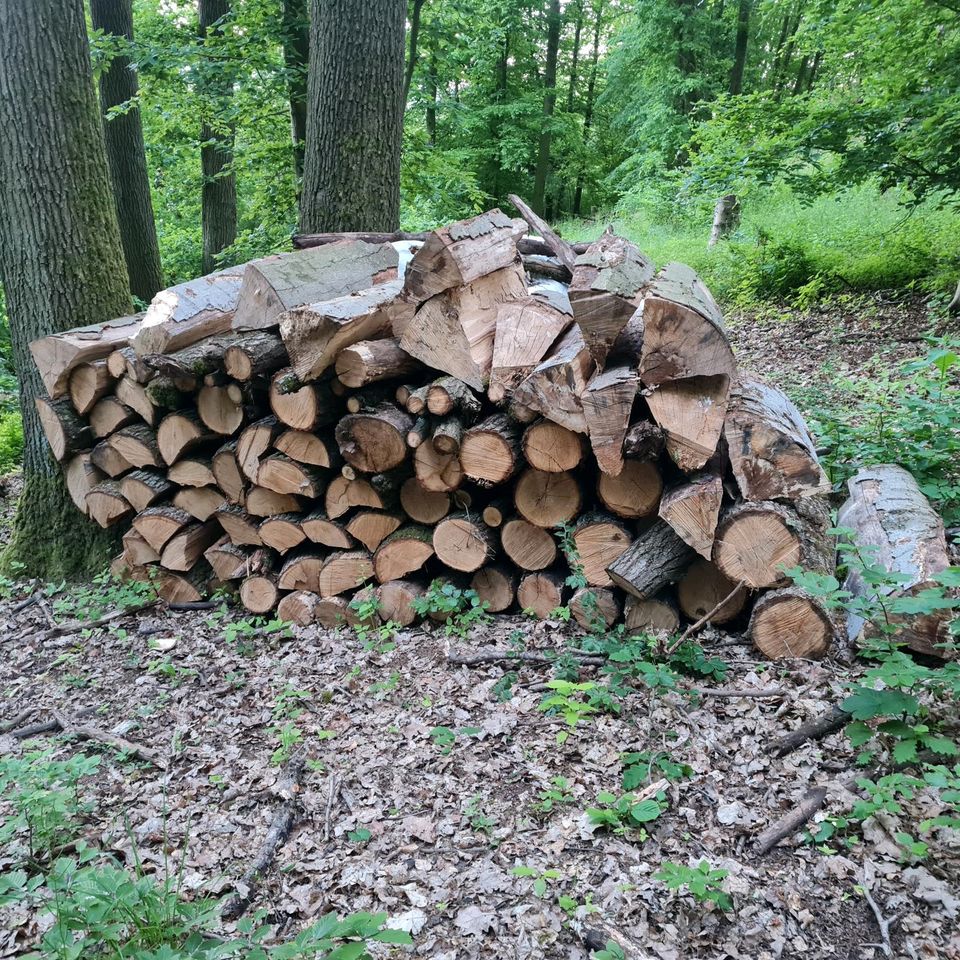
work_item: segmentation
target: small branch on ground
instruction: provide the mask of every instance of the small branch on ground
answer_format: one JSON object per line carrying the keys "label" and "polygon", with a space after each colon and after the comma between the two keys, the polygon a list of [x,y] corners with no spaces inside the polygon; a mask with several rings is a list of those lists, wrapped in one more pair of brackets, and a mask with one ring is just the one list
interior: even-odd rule
{"label": "small branch on ground", "polygon": [[600,666],[605,664],[607,660],[605,655],[595,653],[585,654],[581,652],[569,650],[559,650],[552,654],[527,651],[494,650],[484,653],[465,655],[452,652],[447,653],[447,660],[450,664],[465,666],[475,666],[487,663],[519,661],[543,664],[552,663],[561,655],[573,655],[581,664]]}
{"label": "small branch on ground", "polygon": [[91,630],[123,618],[136,615],[147,610],[156,608],[162,601],[158,599],[141,604],[117,610],[95,620],[75,620],[55,625],[37,637],[41,642],[66,634],[83,630]]}
{"label": "small branch on ground", "polygon": [[97,727],[87,724],[77,724],[75,720],[55,711],[51,711],[58,729],[66,735],[96,742],[112,747],[121,752],[151,764],[162,770],[166,770],[169,764],[167,758],[154,751],[136,744],[122,737],[112,734]]}
{"label": "small branch on ground", "polygon": [[883,951],[886,957],[893,957],[890,930],[891,924],[896,920],[895,916],[888,919],[884,917],[878,905],[872,895],[865,870],[860,885],[866,900],[874,915],[880,931],[882,939],[882,944],[865,944],[865,946],[879,946]]}
{"label": "small branch on ground", "polygon": [[744,581],[739,581],[733,590],[702,617],[684,631],[672,645],[666,649],[665,655],[670,656],[688,639],[698,631],[729,601],[745,586]]}
{"label": "small branch on ground", "polygon": [[850,713],[835,705],[824,715],[802,725],[796,730],[773,743],[767,748],[767,752],[776,757],[782,757],[797,749],[809,740],[818,740],[843,728],[850,719]]}
{"label": "small branch on ground", "polygon": [[796,832],[822,807],[826,800],[828,790],[824,787],[815,787],[808,792],[796,807],[765,830],[758,836],[755,842],[755,850],[758,855],[765,855],[782,840]]}
{"label": "small branch on ground", "polygon": [[339,795],[341,784],[339,778],[335,775],[331,775],[328,791],[328,796],[325,814],[324,841],[329,842],[332,830],[332,814],[334,802]]}

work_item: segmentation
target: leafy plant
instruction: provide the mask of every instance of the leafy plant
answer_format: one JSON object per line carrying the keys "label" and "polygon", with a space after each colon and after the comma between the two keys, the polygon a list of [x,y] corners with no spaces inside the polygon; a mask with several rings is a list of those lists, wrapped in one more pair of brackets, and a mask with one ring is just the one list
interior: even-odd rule
{"label": "leafy plant", "polygon": [[518,865],[511,870],[512,876],[520,878],[533,878],[532,888],[535,895],[541,898],[545,897],[548,891],[548,885],[562,877],[561,871],[554,869],[539,870],[525,865]]}
{"label": "leafy plant", "polygon": [[684,890],[701,903],[714,903],[725,912],[733,910],[733,904],[729,895],[724,892],[722,887],[723,881],[730,874],[725,870],[712,868],[708,861],[702,860],[695,868],[671,862],[663,863],[659,872],[653,876],[672,890]]}
{"label": "leafy plant", "polygon": [[645,840],[647,835],[643,825],[655,820],[668,808],[664,792],[660,790],[655,796],[639,798],[634,793],[626,793],[620,796],[604,791],[597,795],[597,806],[586,809],[587,818],[595,827],[612,829],[619,834],[631,830],[641,829],[641,838]]}
{"label": "leafy plant", "polygon": [[288,722],[271,727],[269,731],[278,741],[279,745],[271,755],[271,763],[279,766],[284,764],[291,758],[294,748],[303,740],[303,732],[292,722]]}
{"label": "leafy plant", "polygon": [[628,791],[643,787],[653,779],[654,773],[672,782],[692,777],[694,773],[693,768],[686,764],[675,762],[666,752],[641,751],[643,752],[628,752],[621,755],[621,761],[623,765],[623,788]]}
{"label": "leafy plant", "polygon": [[[130,608],[154,601],[158,596],[153,582],[126,581],[116,578],[108,571],[94,577],[90,585],[71,585],[70,592],[54,599],[52,606],[54,614],[68,619],[95,620],[109,612]],[[64,584],[59,589],[65,589]]]}
{"label": "leafy plant", "polygon": [[411,605],[415,612],[422,616],[433,614],[443,616],[445,623],[445,632],[447,636],[467,637],[474,626],[483,623],[490,622],[491,618],[486,611],[486,604],[473,589],[463,589],[448,581],[436,578],[422,595],[413,599]]}
{"label": "leafy plant", "polygon": [[[539,709],[548,712],[555,712],[560,715],[565,723],[572,729],[589,716],[604,711],[612,713],[619,713],[620,707],[608,689],[592,681],[576,683],[561,679],[555,679],[547,682],[547,687],[554,692],[539,704]],[[559,731],[556,737],[558,744],[564,743],[569,735],[569,731]]]}
{"label": "leafy plant", "polygon": [[553,812],[556,807],[561,804],[572,804],[575,799],[570,790],[571,785],[569,780],[561,776],[552,778],[550,787],[539,792],[539,800],[535,807],[537,814],[541,816],[546,816]]}
{"label": "leafy plant", "polygon": [[482,797],[478,794],[471,797],[465,806],[464,811],[473,829],[477,831],[489,834],[498,822],[497,818],[489,814],[484,810]]}

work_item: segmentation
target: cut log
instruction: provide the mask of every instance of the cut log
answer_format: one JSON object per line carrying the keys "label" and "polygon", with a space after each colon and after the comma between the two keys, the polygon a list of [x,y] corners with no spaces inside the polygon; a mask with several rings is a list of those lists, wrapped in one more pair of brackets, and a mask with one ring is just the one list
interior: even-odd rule
{"label": "cut log", "polygon": [[306,537],[313,542],[338,550],[347,550],[354,547],[354,542],[344,525],[330,519],[323,512],[317,511],[304,517],[301,522],[301,527]]}
{"label": "cut log", "polygon": [[257,482],[260,462],[273,445],[275,438],[280,434],[282,427],[276,417],[268,416],[251,424],[244,429],[237,440],[235,455],[237,467],[242,475],[253,483]]}
{"label": "cut log", "polygon": [[235,545],[225,536],[210,546],[204,553],[204,557],[210,564],[217,578],[224,582],[241,579],[249,574],[249,552]]}
{"label": "cut log", "polygon": [[433,429],[433,425],[429,417],[423,416],[419,416],[415,421],[408,433],[406,439],[408,448],[415,450],[430,437]]}
{"label": "cut log", "polygon": [[115,391],[116,398],[124,405],[136,411],[139,417],[150,426],[156,426],[160,416],[159,410],[148,398],[145,387],[128,377],[123,377],[116,382]]}
{"label": "cut log", "polygon": [[346,297],[396,278],[399,259],[397,250],[389,244],[368,244],[357,241],[345,241],[307,250],[274,255],[248,263],[244,269],[243,284],[233,323],[235,330],[262,330],[275,326],[286,312],[305,305]]}
{"label": "cut log", "polygon": [[578,518],[572,536],[573,542],[576,549],[576,555],[567,557],[571,567],[578,563],[582,568],[587,584],[592,587],[606,587],[612,584],[606,570],[630,547],[632,538],[626,527],[613,517],[602,513],[590,513]]}
{"label": "cut log", "polygon": [[157,411],[178,411],[192,404],[193,399],[189,391],[196,385],[191,381],[188,389],[181,388],[178,382],[166,377],[157,377],[149,382],[143,389],[147,399]]}
{"label": "cut log", "polygon": [[159,596],[168,603],[195,603],[204,599],[209,591],[212,572],[206,563],[201,563],[185,574],[162,570],[158,567],[148,568],[159,571],[156,588]]}
{"label": "cut log", "polygon": [[818,499],[797,502],[794,508],[771,502],[735,505],[723,514],[717,529],[713,559],[721,571],[734,583],[742,582],[751,589],[761,589],[784,583],[786,578],[783,570],[797,566],[820,573],[832,573],[835,565],[834,543],[827,533],[830,526],[828,507]]}
{"label": "cut log", "polygon": [[212,457],[211,468],[217,484],[231,502],[241,504],[245,498],[245,483],[239,468],[237,458],[238,441],[231,441],[219,448]]}
{"label": "cut log", "polygon": [[[381,383],[374,383],[346,396],[345,404],[347,412],[353,414],[371,412],[384,405],[395,406],[394,399],[394,393],[389,384]],[[340,383],[336,378],[331,383]],[[344,386],[344,392],[348,392]]]}
{"label": "cut log", "polygon": [[241,427],[245,418],[242,390],[235,384],[224,386],[203,386],[198,394],[196,401],[198,415],[203,423],[214,433],[226,436],[232,434]]}
{"label": "cut log", "polygon": [[407,580],[393,580],[380,584],[377,588],[377,595],[379,602],[379,612],[384,622],[397,624],[401,626],[409,626],[417,621],[419,616],[413,608],[413,601],[424,594],[425,588],[420,584]]}
{"label": "cut log", "polygon": [[434,554],[431,529],[420,526],[407,526],[390,535],[383,541],[374,554],[373,567],[376,578],[380,584],[393,580],[402,579],[409,574],[419,571]]}
{"label": "cut log", "polygon": [[[732,581],[711,562],[701,558],[692,563],[683,578],[678,582],[677,595],[680,611],[693,622],[699,622],[713,610],[708,622],[717,625],[727,624],[739,615],[746,605],[748,597],[746,588],[737,589],[737,581]],[[727,596],[731,598],[716,609]]]}
{"label": "cut log", "polygon": [[65,467],[65,477],[67,488],[73,502],[82,513],[87,513],[86,495],[98,484],[106,479],[106,474],[92,462],[91,454],[87,452],[75,455],[68,461]]}
{"label": "cut log", "polygon": [[627,433],[633,406],[639,385],[639,379],[633,369],[627,366],[614,366],[594,375],[582,395],[583,410],[592,449],[601,471],[612,476],[618,476],[624,466],[623,443]]}
{"label": "cut log", "polygon": [[112,437],[96,445],[90,453],[91,464],[109,478],[118,478],[133,468],[133,464],[120,453],[114,445]]}
{"label": "cut log", "polygon": [[183,458],[167,470],[167,479],[174,485],[186,487],[196,487],[217,486],[217,481],[210,460],[201,458]]}
{"label": "cut log", "polygon": [[659,516],[671,526],[677,534],[704,558],[711,559],[723,492],[722,478],[718,474],[706,473],[665,493],[660,500]]}
{"label": "cut log", "polygon": [[358,618],[355,611],[351,609],[347,598],[340,596],[321,598],[315,608],[315,622],[324,628],[331,630],[346,626],[351,627],[356,625]]}
{"label": "cut log", "polygon": [[[869,562],[900,576],[903,581],[892,596],[912,596],[935,585],[936,577],[950,565],[943,523],[919,488],[915,479],[903,468],[891,464],[862,468],[847,481],[849,497],[838,513],[837,527],[853,530],[853,542],[873,552]],[[905,616],[889,612],[886,618],[891,624],[894,638],[915,651],[943,658],[946,652],[937,644],[947,643],[951,611],[944,610],[918,616]],[[866,584],[856,570],[851,569],[843,587],[857,597],[875,597],[882,603],[894,588],[885,586],[878,598],[877,587]],[[856,641],[863,632],[868,636],[881,633],[880,626],[867,624],[861,617],[849,614],[846,626],[849,639]]]}
{"label": "cut log", "polygon": [[274,444],[277,450],[294,460],[304,464],[325,468],[335,469],[339,466],[340,460],[338,448],[332,439],[319,436],[309,432],[297,430],[286,430],[276,440]]}
{"label": "cut log", "polygon": [[801,498],[830,492],[830,483],[818,461],[815,446],[802,416],[786,395],[754,378],[741,377],[732,390],[725,423],[724,432],[732,468],[743,498],[752,501]]}
{"label": "cut log", "polygon": [[471,588],[475,591],[485,610],[490,613],[497,613],[505,611],[511,607],[515,600],[518,581],[517,572],[500,565],[491,565],[478,570],[474,575],[471,581]]}
{"label": "cut log", "polygon": [[581,490],[576,477],[569,473],[551,473],[527,468],[518,480],[514,492],[514,502],[520,515],[538,527],[551,528],[571,520],[579,513],[581,505]]}
{"label": "cut log", "polygon": [[118,347],[126,346],[131,336],[138,330],[143,314],[119,318],[106,323],[77,328],[32,341],[29,345],[30,352],[47,392],[51,398],[57,399],[66,393],[71,373],[78,365],[104,359]]}
{"label": "cut log", "polygon": [[309,552],[299,554],[288,559],[284,563],[278,578],[278,585],[281,590],[304,590],[315,593],[319,593],[320,576],[325,560],[323,556],[316,553]]}
{"label": "cut log", "polygon": [[248,513],[256,517],[267,517],[287,513],[300,512],[302,504],[301,499],[294,495],[277,493],[262,486],[253,486],[246,492],[245,506]]}
{"label": "cut log", "polygon": [[325,495],[325,509],[327,516],[331,519],[336,519],[342,516],[355,507],[367,507],[375,509],[384,509],[388,507],[388,501],[374,489],[368,480],[364,479],[349,480],[341,476],[332,479],[327,488]]}
{"label": "cut log", "polygon": [[435,492],[424,490],[420,485],[416,478],[410,478],[404,482],[400,492],[400,503],[405,513],[416,523],[428,525],[433,525],[446,516],[450,509],[450,495],[444,492]]}
{"label": "cut log", "polygon": [[204,551],[216,541],[220,535],[220,527],[218,523],[212,521],[205,523],[193,523],[170,538],[162,549],[160,563],[165,569],[181,572],[190,571],[203,556]]}
{"label": "cut log", "polygon": [[459,457],[454,454],[442,454],[437,452],[430,443],[424,443],[417,447],[414,454],[414,466],[418,483],[429,492],[451,492],[457,489],[463,480],[463,470]]}
{"label": "cut log", "polygon": [[160,561],[160,554],[152,548],[135,529],[131,528],[124,534],[123,539],[124,548],[122,556],[129,567],[140,567]]}
{"label": "cut log", "polygon": [[271,409],[281,423],[296,430],[312,431],[321,426],[335,422],[339,415],[340,407],[330,388],[329,382],[319,382],[301,383],[292,373],[289,368],[284,368],[272,377],[269,395]]}
{"label": "cut log", "polygon": [[500,534],[502,548],[511,561],[522,570],[537,571],[547,569],[554,564],[557,554],[557,546],[553,536],[546,530],[523,519],[515,518],[503,523]]}
{"label": "cut log", "polygon": [[464,432],[462,421],[457,417],[449,417],[437,424],[434,429],[431,441],[436,452],[443,454],[459,454]]}
{"label": "cut log", "polygon": [[156,377],[157,371],[147,362],[145,357],[140,357],[132,346],[128,345],[112,352],[107,358],[108,369],[115,380],[124,377],[144,386]]}
{"label": "cut log", "polygon": [[340,382],[352,389],[359,388],[371,383],[398,378],[421,373],[423,369],[422,364],[401,348],[399,338],[385,338],[358,342],[342,348],[336,358],[335,369]]}
{"label": "cut log", "polygon": [[191,381],[195,386],[201,383],[208,375],[221,372],[224,366],[224,354],[235,338],[231,336],[207,338],[181,350],[166,354],[148,355],[142,359],[162,376],[181,382]]}
{"label": "cut log", "polygon": [[664,433],[666,449],[671,458],[682,470],[689,472],[700,469],[714,456],[723,428],[729,390],[726,376],[704,376],[666,382],[659,387],[646,399],[652,416]]}
{"label": "cut log", "polygon": [[622,555],[607,570],[613,583],[639,599],[648,599],[654,597],[666,586],[680,579],[695,556],[693,550],[677,536],[668,524],[659,520],[640,535]]}
{"label": "cut log", "polygon": [[319,595],[306,591],[294,591],[281,598],[277,607],[276,615],[279,620],[301,626],[309,626],[317,621],[317,606],[321,601]]}
{"label": "cut log", "polygon": [[589,586],[575,591],[569,602],[570,611],[576,621],[586,631],[601,631],[614,625],[621,615],[621,603],[612,590]]}
{"label": "cut log", "polygon": [[835,637],[835,625],[829,613],[818,599],[797,588],[790,587],[765,593],[755,603],[747,633],[759,651],[772,660],[791,658],[819,659],[830,651]]}
{"label": "cut log", "polygon": [[538,414],[575,432],[585,434],[587,430],[581,397],[590,376],[592,361],[579,327],[574,325],[568,329],[545,360],[536,367],[531,374],[518,385],[513,394],[514,404],[533,412],[532,419]]}
{"label": "cut log", "polygon": [[606,232],[578,257],[569,290],[569,295],[575,318],[594,361],[601,370],[612,345],[640,305],[644,292],[654,278],[654,267],[633,244],[621,237]]}
{"label": "cut log", "polygon": [[80,364],[73,369],[69,381],[69,395],[75,409],[80,416],[86,416],[97,402],[112,391],[114,380],[107,367],[105,358],[88,363]]}
{"label": "cut log", "polygon": [[656,513],[662,492],[663,482],[657,466],[651,462],[628,460],[618,476],[601,473],[598,478],[597,491],[599,499],[608,510],[620,517],[631,519],[650,516]]}
{"label": "cut log", "polygon": [[138,514],[133,521],[133,526],[149,545],[156,551],[161,554],[167,543],[177,534],[194,524],[193,518],[183,510],[167,505],[149,507]]}
{"label": "cut log", "polygon": [[402,285],[399,280],[364,289],[358,294],[314,302],[283,314],[279,318],[281,335],[288,353],[292,369],[300,379],[305,381],[314,379],[333,366],[339,353],[345,348],[363,341],[376,340],[392,336],[391,322],[387,307],[401,293]]}
{"label": "cut log", "polygon": [[357,588],[373,576],[374,568],[370,554],[365,551],[333,552],[324,563],[319,575],[317,592],[323,597],[335,596]]}
{"label": "cut log", "polygon": [[369,510],[363,510],[357,512],[349,521],[346,526],[347,532],[371,552],[375,551],[387,536],[399,529],[403,522],[403,518],[400,514]]}
{"label": "cut log", "polygon": [[479,391],[485,388],[491,369],[498,308],[500,304],[527,296],[525,276],[521,267],[514,264],[479,277],[431,298],[422,304],[406,325],[401,338],[401,348],[428,366],[446,373]]}
{"label": "cut log", "polygon": [[575,469],[581,462],[583,455],[583,439],[581,435],[548,420],[541,420],[526,428],[522,441],[523,454],[529,464],[536,469],[548,472],[562,472]]}
{"label": "cut log", "polygon": [[440,377],[426,387],[426,409],[429,414],[436,416],[447,416],[456,412],[464,423],[471,423],[475,421],[481,410],[480,400],[467,384],[453,377]]}
{"label": "cut log", "polygon": [[479,569],[492,559],[496,551],[495,537],[491,530],[465,513],[447,516],[435,526],[433,533],[433,547],[437,558],[449,568],[463,572],[473,572]]}
{"label": "cut log", "polygon": [[257,574],[245,578],[240,587],[240,599],[244,608],[257,615],[267,614],[276,608],[280,599],[280,593],[277,583],[277,578],[270,574]]}
{"label": "cut log", "polygon": [[226,269],[159,292],[148,307],[139,329],[130,341],[139,356],[173,353],[206,338],[227,332],[230,328],[241,287],[241,276],[243,267]]}
{"label": "cut log", "polygon": [[407,412],[417,416],[427,413],[427,396],[430,384],[426,384],[420,388],[410,391],[406,398],[405,405]]}
{"label": "cut log", "polygon": [[656,461],[665,447],[665,437],[661,428],[651,421],[647,420],[641,420],[631,425],[624,440],[623,448],[624,456],[628,459]]}
{"label": "cut log", "polygon": [[368,413],[351,414],[342,418],[336,426],[335,435],[341,454],[348,464],[364,473],[379,473],[391,470],[403,463],[407,455],[406,435],[413,425],[413,417],[390,403],[385,403]]}
{"label": "cut log", "polygon": [[88,515],[102,527],[106,528],[114,525],[133,513],[134,509],[123,495],[120,485],[116,480],[108,479],[96,485],[87,495],[86,503]]}
{"label": "cut log", "polygon": [[263,546],[263,541],[258,532],[259,522],[248,514],[241,507],[231,503],[226,503],[217,509],[216,518],[234,545],[239,546],[249,545],[254,546]]}
{"label": "cut log", "polygon": [[526,574],[521,580],[517,590],[517,603],[524,612],[540,619],[550,619],[562,604],[563,596],[563,580],[558,574],[539,572]]}
{"label": "cut log", "polygon": [[135,467],[141,468],[152,467],[160,467],[164,466],[156,436],[150,428],[142,423],[122,428],[111,436],[108,442],[126,461]]}
{"label": "cut log", "polygon": [[40,396],[34,400],[41,425],[55,459],[60,463],[70,455],[91,447],[93,442],[93,435],[88,424],[79,415],[68,397],[52,400]]}
{"label": "cut log", "polygon": [[289,365],[286,348],[281,338],[273,333],[260,331],[241,335],[228,345],[223,356],[223,364],[228,377],[241,382],[247,382],[256,377],[267,377],[278,369]]}
{"label": "cut log", "polygon": [[157,430],[157,445],[164,462],[169,465],[174,464],[184,453],[201,445],[216,440],[217,436],[203,423],[198,415],[191,409],[169,414],[161,421]]}
{"label": "cut log", "polygon": [[127,364],[126,355],[129,353],[132,357],[136,357],[136,354],[132,347],[129,347],[115,350],[106,356],[107,367],[108,371],[114,379],[118,379],[126,374],[127,370]]}
{"label": "cut log", "polygon": [[625,624],[628,630],[655,633],[673,634],[679,629],[680,621],[676,605],[665,593],[653,599],[641,600],[632,595],[628,594],[625,601],[624,612]]}
{"label": "cut log", "polygon": [[226,497],[216,486],[181,489],[173,498],[173,504],[187,512],[197,520],[203,522],[209,520],[226,501]]}
{"label": "cut log", "polygon": [[572,245],[561,239],[549,225],[518,196],[514,194],[509,194],[508,199],[513,204],[530,227],[540,235],[553,252],[556,257],[569,272],[572,277],[577,257]]}
{"label": "cut log", "polygon": [[521,427],[504,414],[495,414],[465,432],[460,451],[460,461],[464,474],[471,480],[487,486],[503,483],[515,473],[522,462],[521,449]]}
{"label": "cut log", "polygon": [[278,453],[267,456],[260,460],[257,476],[257,484],[279,494],[294,494],[316,499],[320,497],[326,488],[326,481],[322,472],[291,459],[283,454]]}
{"label": "cut log", "polygon": [[481,512],[481,517],[485,525],[495,530],[501,528],[508,518],[513,509],[512,504],[507,497],[500,497],[484,506]]}
{"label": "cut log", "polygon": [[139,416],[135,410],[127,406],[114,396],[107,396],[96,403],[89,415],[91,429],[94,437],[99,438],[107,437],[123,427],[133,424],[139,420]]}
{"label": "cut log", "polygon": [[126,475],[120,483],[120,488],[125,498],[137,513],[167,497],[175,490],[174,484],[161,474],[147,470],[136,470]]}

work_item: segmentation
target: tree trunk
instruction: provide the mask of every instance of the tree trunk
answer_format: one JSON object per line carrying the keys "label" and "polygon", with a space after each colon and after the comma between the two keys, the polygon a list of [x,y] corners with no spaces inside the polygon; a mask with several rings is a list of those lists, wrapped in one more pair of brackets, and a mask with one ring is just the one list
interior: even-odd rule
{"label": "tree trunk", "polygon": [[403,103],[404,52],[406,0],[312,0],[307,146],[300,216],[300,231],[396,229],[399,223],[399,188]]}
{"label": "tree trunk", "polygon": [[737,27],[734,54],[734,61],[729,84],[729,93],[734,96],[742,93],[747,54],[752,0],[739,0]]}
{"label": "tree trunk", "polygon": [[[207,274],[218,267],[216,256],[235,241],[237,229],[237,204],[236,181],[233,169],[234,125],[231,115],[232,84],[226,62],[215,53],[209,53],[202,88],[206,96],[205,117],[201,125],[202,209],[203,250],[202,270]],[[223,33],[223,19],[231,14],[231,0],[199,0],[199,34],[201,43],[206,44],[209,38],[215,40]]]}
{"label": "tree trunk", "polygon": [[298,182],[302,179],[307,120],[307,74],[309,59],[309,19],[306,0],[283,0],[282,21],[282,43],[287,76],[287,85],[291,116],[291,130],[295,171]]}
{"label": "tree trunk", "polygon": [[[105,141],[122,243],[132,294],[147,304],[164,285],[153,211],[140,112],[136,102],[138,90],[137,74],[127,56],[121,54],[114,57],[99,78],[100,103],[103,116]],[[133,42],[132,0],[89,0],[93,27],[109,35]],[[130,105],[113,117],[109,117],[110,110],[121,105]]]}
{"label": "tree trunk", "polygon": [[[591,131],[598,73],[600,35],[603,21],[603,0],[597,4],[591,60],[591,68],[587,91],[583,127],[583,141],[584,147],[588,146]],[[584,178],[582,170],[577,177],[572,213],[576,218],[581,212]]]}
{"label": "tree trunk", "polygon": [[418,51],[418,43],[421,14],[424,0],[413,0],[413,7],[410,19],[409,46],[406,62],[403,90],[403,101],[405,106],[408,99],[413,75],[415,69]]}
{"label": "tree trunk", "polygon": [[548,30],[544,79],[544,95],[542,119],[534,186],[531,202],[532,207],[538,214],[543,215],[545,211],[545,196],[546,182],[550,167],[550,158],[552,139],[552,122],[556,101],[556,74],[561,22],[560,0],[551,0],[547,16]]}
{"label": "tree trunk", "polygon": [[128,285],[93,86],[82,0],[37,0],[28,4],[4,3],[0,45],[0,224],[0,276],[4,281],[14,354],[19,379],[25,438],[24,483],[12,540],[3,559],[27,564],[20,573],[54,579],[91,570],[102,562],[113,539],[92,524],[76,522],[79,517],[47,445],[33,400],[44,392],[27,346],[31,340],[81,324],[98,323],[130,312]]}
{"label": "tree trunk", "polygon": [[580,43],[583,25],[583,0],[578,0],[576,7],[576,17],[571,62],[566,110],[569,114],[573,112],[578,74]]}

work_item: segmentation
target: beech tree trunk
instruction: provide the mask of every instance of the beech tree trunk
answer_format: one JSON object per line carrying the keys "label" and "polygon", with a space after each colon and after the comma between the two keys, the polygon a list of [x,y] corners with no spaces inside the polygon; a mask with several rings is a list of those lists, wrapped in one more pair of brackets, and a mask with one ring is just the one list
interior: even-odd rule
{"label": "beech tree trunk", "polygon": [[24,427],[24,485],[11,542],[3,560],[24,562],[23,575],[53,579],[77,575],[100,567],[114,539],[92,524],[81,522],[44,437],[34,400],[44,392],[27,346],[34,339],[78,325],[104,321],[130,312],[128,283],[94,91],[82,0],[36,0],[30,3],[4,3],[0,41],[0,241],[0,276],[4,281]]}
{"label": "beech tree trunk", "polygon": [[399,224],[399,183],[402,128],[406,0],[312,0],[311,32],[306,154],[300,216],[301,232],[344,230],[395,230]]}
{"label": "beech tree trunk", "polygon": [[282,41],[284,60],[287,72],[287,85],[291,116],[291,130],[296,178],[299,182],[303,175],[307,109],[307,75],[309,60],[309,18],[306,0],[283,0],[282,15]]}
{"label": "beech tree trunk", "polygon": [[[135,103],[138,91],[137,75],[128,57],[118,54],[99,78],[100,105],[103,116],[105,142],[121,238],[131,291],[139,300],[148,304],[164,284],[153,211],[140,112]],[[89,0],[93,27],[127,41],[133,41],[132,0]],[[109,110],[134,100],[134,105],[110,118]]]}
{"label": "beech tree trunk", "polygon": [[552,141],[552,122],[556,101],[556,77],[561,21],[560,0],[550,0],[547,16],[548,30],[544,79],[544,95],[542,121],[534,186],[531,202],[532,207],[538,214],[543,215],[545,211],[545,196],[546,182],[550,167],[550,157]]}

